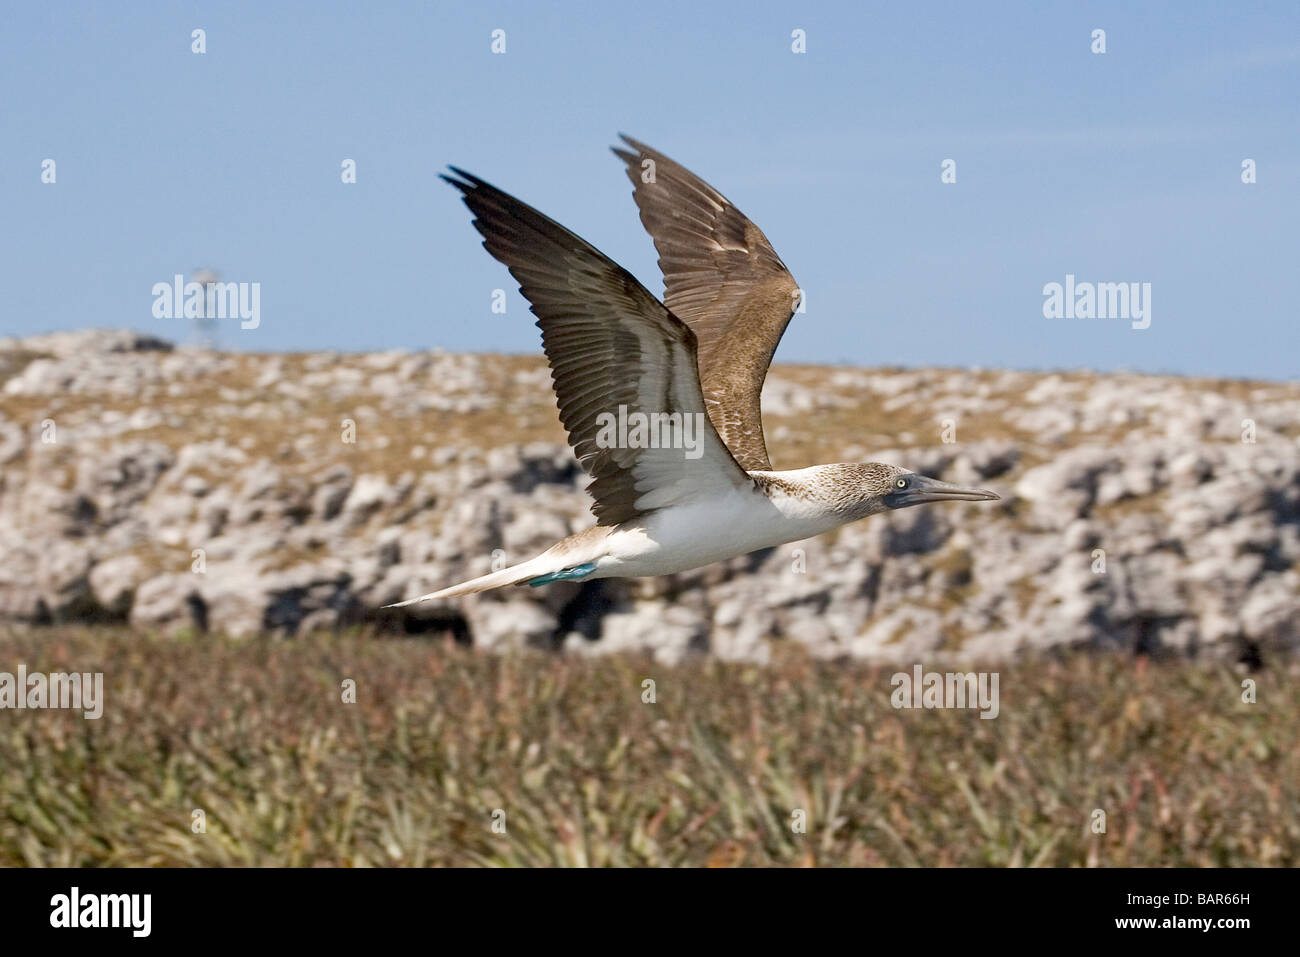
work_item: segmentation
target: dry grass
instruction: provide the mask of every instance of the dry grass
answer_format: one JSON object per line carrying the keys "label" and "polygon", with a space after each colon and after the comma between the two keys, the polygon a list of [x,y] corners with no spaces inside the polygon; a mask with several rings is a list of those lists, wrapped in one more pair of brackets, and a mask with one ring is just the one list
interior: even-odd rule
{"label": "dry grass", "polygon": [[[702,660],[672,669],[637,658],[518,654],[487,656],[427,639],[352,636],[236,642],[205,636],[177,642],[115,629],[0,632],[0,670],[103,670],[107,702],[100,721],[58,711],[0,711],[0,865],[916,865],[1297,865],[1300,861],[1300,698],[1282,669],[1258,673],[1259,704],[1243,704],[1237,671],[1188,663],[1139,663],[1115,656],[1021,663],[1000,668],[1001,715],[984,721],[971,711],[894,711],[889,702],[891,669],[813,662],[786,648],[770,668]],[[356,680],[357,704],[341,703],[340,684]],[[191,833],[191,812],[205,810],[207,833]],[[1104,835],[1088,829],[1095,808],[1108,816]],[[656,682],[657,704],[642,703],[642,681]],[[792,831],[795,810],[807,812],[807,833]],[[505,811],[505,834],[490,827],[495,809]]]}

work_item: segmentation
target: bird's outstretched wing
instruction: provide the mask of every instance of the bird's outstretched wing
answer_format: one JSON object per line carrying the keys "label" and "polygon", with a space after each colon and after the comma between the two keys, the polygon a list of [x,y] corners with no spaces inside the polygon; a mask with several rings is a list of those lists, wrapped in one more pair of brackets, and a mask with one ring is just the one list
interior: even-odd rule
{"label": "bird's outstretched wing", "polygon": [[[455,175],[442,178],[460,190],[488,251],[509,268],[538,318],[562,421],[577,459],[594,480],[588,486],[598,524],[615,525],[662,507],[753,484],[709,423],[697,371],[695,335],[630,274],[579,237],[531,207],[467,172],[451,167]],[[646,447],[634,434],[634,415],[677,417],[684,431],[676,433],[690,447]],[[619,447],[622,437],[611,443],[609,424],[621,415],[629,425],[626,444],[642,447]]]}
{"label": "bird's outstretched wing", "polygon": [[666,286],[665,305],[697,333],[701,385],[712,421],[740,465],[747,470],[767,470],[771,468],[762,430],[760,396],[766,373],[780,339],[798,304],[799,287],[762,232],[723,195],[690,171],[653,149],[623,134],[628,149],[612,147],[625,164],[643,224],[654,240]]}

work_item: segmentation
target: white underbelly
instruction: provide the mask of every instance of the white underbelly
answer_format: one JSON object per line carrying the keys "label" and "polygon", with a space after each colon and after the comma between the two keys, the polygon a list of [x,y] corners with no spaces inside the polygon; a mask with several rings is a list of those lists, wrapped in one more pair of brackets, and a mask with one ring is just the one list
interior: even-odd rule
{"label": "white underbelly", "polygon": [[766,496],[746,489],[698,502],[670,507],[651,514],[642,525],[623,528],[611,535],[608,541],[608,557],[600,560],[594,577],[636,577],[664,575],[688,570],[728,559],[757,550],[814,536],[829,529],[825,521],[804,520],[783,514]]}

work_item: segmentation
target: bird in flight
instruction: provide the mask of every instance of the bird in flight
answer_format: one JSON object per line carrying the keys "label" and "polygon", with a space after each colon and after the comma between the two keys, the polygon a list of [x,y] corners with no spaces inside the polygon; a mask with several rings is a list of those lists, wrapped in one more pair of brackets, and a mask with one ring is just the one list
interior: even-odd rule
{"label": "bird in flight", "polygon": [[799,305],[800,288],[762,232],[723,195],[688,170],[650,147],[625,136],[614,152],[624,162],[643,225],[654,240],[667,289],[663,303],[596,248],[528,205],[456,166],[442,178],[460,191],[488,251],[511,271],[538,322],[563,425],[578,463],[593,477],[588,488],[597,525],[564,539],[534,558],[389,607],[462,596],[512,584],[670,575],[758,550],[812,537],[873,514],[932,502],[998,500],[992,491],[953,485],[884,463],[844,463],[774,471],[765,446],[760,407],[761,388],[778,342]]}

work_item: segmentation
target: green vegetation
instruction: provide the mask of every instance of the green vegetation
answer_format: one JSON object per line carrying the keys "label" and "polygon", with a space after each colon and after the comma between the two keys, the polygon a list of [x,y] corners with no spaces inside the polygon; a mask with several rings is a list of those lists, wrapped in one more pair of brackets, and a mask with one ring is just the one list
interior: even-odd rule
{"label": "green vegetation", "polygon": [[[358,635],[236,642],[203,635],[169,641],[118,629],[0,630],[0,671],[104,671],[105,707],[98,722],[66,711],[0,711],[0,865],[1006,865],[1300,865],[1300,697],[1284,667],[1256,673],[1259,704],[1241,703],[1242,673],[1226,667],[1091,656],[1000,667],[1001,715],[982,721],[975,711],[897,711],[890,705],[890,668],[812,661],[784,645],[765,667],[702,660],[670,668],[637,657],[478,653],[429,638]],[[341,702],[343,680],[356,681],[356,704]],[[1104,835],[1089,829],[1095,808],[1107,814]],[[192,810],[206,814],[206,833],[191,832]],[[646,678],[655,680],[656,704],[641,701]],[[505,811],[505,835],[491,829],[495,809]],[[791,829],[798,809],[807,813],[807,833]]]}

